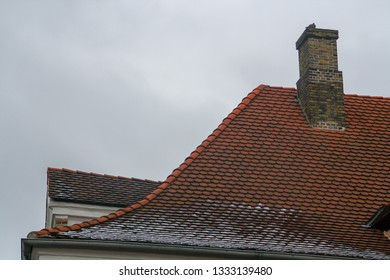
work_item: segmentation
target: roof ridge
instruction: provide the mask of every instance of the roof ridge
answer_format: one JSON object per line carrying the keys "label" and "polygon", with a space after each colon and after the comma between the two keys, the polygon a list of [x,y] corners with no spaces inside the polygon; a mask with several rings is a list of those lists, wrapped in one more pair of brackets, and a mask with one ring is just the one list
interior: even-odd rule
{"label": "roof ridge", "polygon": [[348,96],[355,97],[368,98],[377,99],[381,99],[390,100],[390,97],[388,96],[381,96],[365,95],[353,93],[345,93],[343,94]]}
{"label": "roof ridge", "polygon": [[[218,137],[237,115],[241,113],[246,107],[261,91],[270,86],[262,84],[261,85],[252,90],[236,107],[208,137],[192,152],[178,168],[174,169],[164,182],[143,199],[132,205],[118,210],[112,213],[81,223],[68,226],[41,229],[40,231],[32,232],[28,236],[35,237],[42,236],[54,233],[65,232],[73,230],[78,230],[82,228],[92,226],[121,216],[147,204],[155,198],[167,188],[199,155],[214,139]],[[76,172],[70,169],[70,171],[62,169],[63,171],[72,172]]]}
{"label": "roof ridge", "polygon": [[245,96],[242,100],[236,107],[208,137],[190,154],[180,166],[172,171],[172,172],[162,184],[153,191],[150,195],[146,197],[149,201],[153,199],[165,189],[190,165],[209,144],[222,133],[222,132],[230,123],[262,90],[268,86],[263,84],[252,90],[246,97]]}
{"label": "roof ridge", "polygon": [[294,87],[289,87],[279,86],[275,86],[267,85],[267,87],[274,89],[290,90],[296,90],[296,88]]}
{"label": "roof ridge", "polygon": [[65,168],[60,168],[48,167],[48,171],[59,171],[77,174],[91,175],[108,178],[119,179],[131,180],[147,182],[156,183],[162,183],[162,181],[158,181],[149,179],[143,179],[132,177],[118,176],[114,175],[97,173],[93,172],[87,172],[78,170],[74,170]]}

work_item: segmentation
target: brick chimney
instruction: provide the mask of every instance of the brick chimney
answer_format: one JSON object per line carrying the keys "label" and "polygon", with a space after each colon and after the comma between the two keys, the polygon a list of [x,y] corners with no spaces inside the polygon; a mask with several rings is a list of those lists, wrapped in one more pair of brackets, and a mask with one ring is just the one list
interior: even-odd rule
{"label": "brick chimney", "polygon": [[336,41],[338,38],[338,30],[320,29],[316,28],[315,24],[310,24],[305,30],[296,43],[296,47],[299,53],[299,63],[300,77],[297,83],[298,97],[300,104],[311,127],[339,130],[345,130],[344,100],[342,72],[338,70],[337,47]]}

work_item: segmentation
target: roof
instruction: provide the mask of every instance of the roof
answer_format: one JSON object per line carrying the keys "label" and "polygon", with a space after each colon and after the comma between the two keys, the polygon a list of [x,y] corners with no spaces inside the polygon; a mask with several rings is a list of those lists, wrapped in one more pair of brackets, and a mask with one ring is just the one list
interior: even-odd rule
{"label": "roof", "polygon": [[161,184],[161,182],[116,176],[104,174],[90,173],[66,169],[48,168],[48,194],[50,198],[55,200],[60,201],[98,205],[122,207],[128,206],[141,200]]}
{"label": "roof", "polygon": [[346,130],[342,131],[312,128],[308,124],[296,98],[296,89],[261,85],[250,93],[223,121],[218,127],[162,184],[143,200],[109,215],[73,226],[37,231],[36,236],[51,238],[64,238],[96,240],[125,241],[251,250],[286,253],[302,253],[343,257],[378,259],[390,259],[390,241],[379,231],[362,227],[382,205],[390,204],[390,98],[345,95]]}

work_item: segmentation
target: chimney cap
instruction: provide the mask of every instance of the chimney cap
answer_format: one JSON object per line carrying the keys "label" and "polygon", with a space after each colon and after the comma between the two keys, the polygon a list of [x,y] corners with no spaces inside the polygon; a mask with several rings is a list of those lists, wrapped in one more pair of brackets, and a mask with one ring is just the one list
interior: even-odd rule
{"label": "chimney cap", "polygon": [[305,30],[299,38],[296,43],[296,49],[298,50],[305,40],[310,37],[311,38],[328,39],[332,39],[336,40],[339,38],[338,34],[338,30],[324,29],[316,28],[316,27],[315,23],[313,23],[308,26],[307,26]]}

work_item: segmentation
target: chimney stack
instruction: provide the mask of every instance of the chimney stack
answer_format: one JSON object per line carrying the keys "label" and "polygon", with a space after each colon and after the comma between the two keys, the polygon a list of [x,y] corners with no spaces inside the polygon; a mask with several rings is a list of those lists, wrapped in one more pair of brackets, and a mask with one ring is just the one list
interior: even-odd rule
{"label": "chimney stack", "polygon": [[297,83],[298,97],[300,104],[311,127],[339,130],[345,130],[344,100],[342,72],[338,70],[337,48],[336,41],[338,38],[338,30],[318,29],[314,24],[310,24],[305,30],[296,43],[296,47],[299,53],[299,65],[300,77]]}

